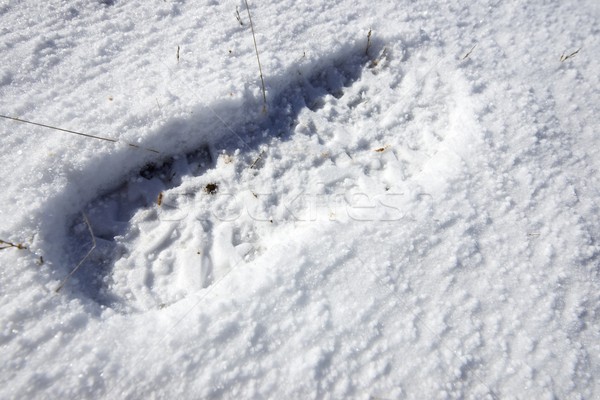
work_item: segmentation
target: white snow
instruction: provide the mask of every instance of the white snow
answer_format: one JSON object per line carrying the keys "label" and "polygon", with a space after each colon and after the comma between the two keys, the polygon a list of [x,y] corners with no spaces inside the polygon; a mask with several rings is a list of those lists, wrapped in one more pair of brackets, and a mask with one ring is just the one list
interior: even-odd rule
{"label": "white snow", "polygon": [[[484,1],[468,5],[464,2],[331,0],[249,2],[267,90],[267,113],[263,113],[261,86],[245,1],[124,0],[27,1],[0,1],[0,114],[118,141],[108,142],[2,118],[0,220],[0,290],[0,398],[178,398],[553,399],[590,399],[600,397],[600,208],[600,147],[597,136],[600,125],[600,3],[594,0],[574,2]],[[56,289],[87,253],[91,253],[57,294]]]}

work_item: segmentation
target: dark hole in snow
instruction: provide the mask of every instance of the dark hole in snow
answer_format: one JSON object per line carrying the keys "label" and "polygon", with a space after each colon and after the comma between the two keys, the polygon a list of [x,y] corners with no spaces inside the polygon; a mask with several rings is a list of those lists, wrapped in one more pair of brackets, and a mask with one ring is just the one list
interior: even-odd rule
{"label": "dark hole in snow", "polygon": [[158,164],[154,163],[148,163],[140,170],[139,175],[145,179],[149,180],[155,177],[160,176],[167,173],[169,168],[173,166],[173,158],[169,158]]}
{"label": "dark hole in snow", "polygon": [[218,190],[218,185],[215,183],[210,183],[205,186],[205,192],[209,194],[216,194]]}

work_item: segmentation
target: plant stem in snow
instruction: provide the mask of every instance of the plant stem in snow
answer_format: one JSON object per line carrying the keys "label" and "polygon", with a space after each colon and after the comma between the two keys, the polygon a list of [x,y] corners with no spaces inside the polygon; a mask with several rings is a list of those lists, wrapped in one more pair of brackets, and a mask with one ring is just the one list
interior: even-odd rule
{"label": "plant stem in snow", "polygon": [[82,213],[85,222],[89,231],[90,235],[92,239],[92,246],[88,252],[75,267],[63,280],[60,284],[55,290],[57,294],[64,286],[67,282],[69,278],[73,276],[74,274],[88,257],[94,251],[96,247],[96,239],[91,227],[90,223],[85,213]]}
{"label": "plant stem in snow", "polygon": [[247,0],[244,0],[247,10],[249,20],[255,48],[256,56],[258,64],[261,82],[262,86],[263,102],[263,112],[266,113],[267,111],[267,104],[265,84],[263,76],[262,69],[260,61],[254,29]]}
{"label": "plant stem in snow", "polygon": [[0,240],[0,250],[3,250],[9,248],[16,248],[20,250],[25,249],[27,249],[28,248],[24,245],[20,243],[15,244],[15,243],[10,242],[2,240]]}
{"label": "plant stem in snow", "polygon": [[[53,126],[35,122],[14,117],[0,115],[0,119],[1,118],[7,119],[23,123],[29,124],[46,128],[73,134],[89,138],[106,141],[114,143],[118,143],[122,141],[116,139],[108,138],[84,133],[65,129]],[[156,150],[148,148],[143,147],[135,144],[126,142],[121,142],[131,147],[137,148],[159,154],[160,152]]]}

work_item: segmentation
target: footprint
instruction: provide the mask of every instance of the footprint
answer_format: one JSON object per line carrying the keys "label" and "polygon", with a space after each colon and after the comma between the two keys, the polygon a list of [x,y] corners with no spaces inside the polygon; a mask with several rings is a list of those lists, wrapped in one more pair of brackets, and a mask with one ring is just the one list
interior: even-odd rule
{"label": "footprint", "polygon": [[[394,220],[402,218],[402,195],[411,189],[410,184],[442,147],[446,139],[453,86],[435,72],[420,77],[408,72],[406,78],[397,76],[398,65],[386,66],[411,61],[403,56],[402,43],[396,43],[385,51],[371,52],[381,56],[375,61],[364,58],[364,49],[359,46],[350,47],[336,56],[331,63],[307,77],[292,72],[293,81],[274,98],[266,118],[233,126],[235,134],[222,137],[185,154],[176,154],[145,166],[133,175],[115,178],[124,181],[119,187],[94,199],[83,208],[90,221],[99,245],[68,286],[73,294],[124,313],[142,312],[167,306],[224,278],[230,271],[241,268],[260,256],[271,243],[284,240],[285,234],[308,224],[331,221]],[[89,233],[82,221],[76,221],[70,232],[71,259],[77,260],[89,245]],[[176,126],[192,131],[183,120]]]}
{"label": "footprint", "polygon": [[[186,154],[177,154],[148,164],[132,175],[114,178],[124,181],[119,187],[93,200],[81,210],[88,216],[97,243],[101,243],[67,285],[74,295],[87,297],[94,302],[125,313],[138,312],[168,306],[189,294],[210,286],[233,269],[257,257],[268,244],[262,237],[271,233],[276,224],[272,219],[283,204],[278,199],[263,195],[257,182],[258,189],[240,188],[240,182],[249,182],[254,174],[266,179],[272,168],[262,170],[265,163],[271,164],[276,152],[263,150],[275,148],[276,143],[289,143],[297,125],[298,114],[318,103],[325,97],[340,100],[346,88],[359,79],[368,60],[359,45],[343,50],[321,69],[306,77],[293,72],[294,80],[272,101],[267,118],[233,127],[235,134],[223,137]],[[92,242],[82,218],[78,217],[70,230],[69,247],[72,260],[76,260]],[[191,131],[191,126],[185,127],[185,120],[176,123]]]}

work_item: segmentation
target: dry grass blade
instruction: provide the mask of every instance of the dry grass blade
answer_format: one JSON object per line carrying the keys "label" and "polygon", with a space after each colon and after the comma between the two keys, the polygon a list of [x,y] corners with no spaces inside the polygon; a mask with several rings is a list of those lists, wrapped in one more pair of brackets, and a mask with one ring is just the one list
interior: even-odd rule
{"label": "dry grass blade", "polygon": [[236,13],[235,15],[237,20],[240,24],[242,27],[244,24],[239,13],[239,10],[237,6],[236,7]]}
{"label": "dry grass blade", "polygon": [[122,142],[116,139],[108,138],[100,136],[88,134],[71,130],[61,128],[49,125],[31,121],[9,116],[1,115],[0,114],[0,118],[8,119],[14,121],[37,126],[45,128],[73,134],[84,137],[89,138],[116,143],[123,143],[131,147],[137,148],[159,154],[160,152],[156,150],[148,148],[143,147],[135,144],[126,142]]}
{"label": "dry grass blade", "polygon": [[67,282],[75,273],[89,256],[96,248],[96,239],[94,235],[92,230],[91,225],[85,213],[82,213],[83,217],[92,239],[92,246],[88,252],[80,261],[75,267],[63,280],[60,284],[55,290],[57,294],[64,286]]}
{"label": "dry grass blade", "polygon": [[567,55],[566,55],[563,53],[560,58],[560,61],[563,62],[569,59],[574,57],[574,56],[578,54],[581,49],[582,48],[580,48],[575,51]]}
{"label": "dry grass blade", "polygon": [[20,243],[14,243],[2,240],[0,240],[0,250],[2,250],[10,248],[15,248],[21,250],[26,249],[28,248],[24,245]]}
{"label": "dry grass blade", "polygon": [[260,77],[262,86],[263,102],[263,112],[266,113],[267,111],[267,106],[266,91],[264,79],[257,45],[253,24],[247,0],[244,0],[247,10],[250,25],[253,38],[256,56],[259,69]]}
{"label": "dry grass blade", "polygon": [[261,151],[257,158],[254,161],[250,166],[251,167],[248,167],[252,169],[256,167],[258,163],[262,160],[263,154],[264,156],[265,150]]}
{"label": "dry grass blade", "polygon": [[371,44],[372,28],[371,30],[370,28],[367,37],[367,43],[366,47],[365,54],[368,58],[369,55],[369,51],[371,46]]}
{"label": "dry grass blade", "polygon": [[472,53],[475,48],[476,48],[477,44],[475,44],[464,56],[462,59],[463,60],[467,59]]}

